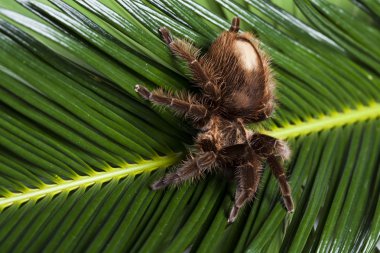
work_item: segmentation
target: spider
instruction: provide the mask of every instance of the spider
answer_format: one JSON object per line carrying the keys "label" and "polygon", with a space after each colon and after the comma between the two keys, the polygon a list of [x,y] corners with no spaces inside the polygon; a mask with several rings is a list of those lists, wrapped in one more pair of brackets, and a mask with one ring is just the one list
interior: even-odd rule
{"label": "spider", "polygon": [[200,50],[195,47],[188,41],[172,37],[169,31],[164,26],[158,30],[173,54],[187,62],[194,82],[201,92],[197,95],[186,92],[174,95],[158,89],[151,92],[146,88],[140,85],[135,85],[135,91],[145,99],[157,104],[167,106],[179,114],[190,120],[199,132],[195,139],[195,152],[188,157],[177,170],[167,174],[150,186],[154,191],[172,185],[177,185],[185,181],[198,179],[206,173],[214,170],[233,177],[237,182],[234,203],[229,215],[228,223],[233,223],[237,217],[239,210],[248,202],[253,199],[259,184],[263,168],[263,163],[267,161],[272,172],[278,181],[285,206],[288,212],[293,212],[294,208],[290,187],[287,181],[282,162],[289,159],[290,153],[287,143],[269,136],[247,129],[244,125],[267,120],[275,109],[274,82],[272,77],[268,59],[264,53],[259,47],[259,41],[249,32],[239,33],[240,18],[234,17],[230,29],[221,33],[211,45],[205,54],[200,55]]}

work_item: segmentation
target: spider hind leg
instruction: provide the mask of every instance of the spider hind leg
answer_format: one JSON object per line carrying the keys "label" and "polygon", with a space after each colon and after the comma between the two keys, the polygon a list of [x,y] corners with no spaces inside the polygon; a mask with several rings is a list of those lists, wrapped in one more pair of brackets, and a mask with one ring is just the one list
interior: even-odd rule
{"label": "spider hind leg", "polygon": [[162,37],[166,44],[170,45],[173,41],[173,40],[170,33],[165,27],[161,27],[159,30],[159,33],[160,31]]}
{"label": "spider hind leg", "polygon": [[240,19],[238,17],[234,17],[232,21],[231,26],[229,30],[231,32],[237,33],[239,31],[240,27]]}
{"label": "spider hind leg", "polygon": [[221,97],[221,93],[220,88],[216,83],[214,79],[201,63],[199,59],[200,58],[199,54],[200,50],[194,46],[191,42],[181,39],[173,39],[169,31],[164,27],[159,29],[163,39],[173,54],[181,58],[186,61],[192,73],[192,76],[195,81],[203,91],[215,100],[215,101],[219,101]]}

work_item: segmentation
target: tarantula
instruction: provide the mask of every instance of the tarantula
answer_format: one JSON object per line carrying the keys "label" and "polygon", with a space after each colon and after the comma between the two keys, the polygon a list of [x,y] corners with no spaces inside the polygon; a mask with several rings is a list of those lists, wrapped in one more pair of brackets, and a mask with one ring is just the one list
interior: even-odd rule
{"label": "tarantula", "polygon": [[263,162],[267,161],[273,174],[278,180],[285,206],[288,212],[292,212],[294,208],[290,187],[287,181],[283,166],[283,161],[289,159],[290,150],[284,141],[246,129],[245,124],[255,123],[268,119],[274,110],[275,105],[274,84],[271,74],[268,58],[260,49],[258,40],[250,33],[239,33],[239,18],[235,17],[229,30],[222,32],[218,38],[213,42],[206,53],[201,56],[199,50],[187,41],[172,37],[165,27],[159,29],[163,39],[174,55],[187,62],[194,82],[201,92],[200,94],[185,93],[174,95],[166,93],[161,90],[155,90],[151,92],[143,86],[136,85],[135,90],[144,98],[156,104],[167,106],[190,120],[199,131],[195,141],[196,152],[189,157],[176,171],[167,174],[161,179],[152,184],[151,188],[155,190],[199,178],[205,173],[215,170],[234,177],[237,181],[237,186],[234,203],[228,219],[228,223],[234,222],[240,209],[249,201],[253,199],[259,184],[263,168]]}

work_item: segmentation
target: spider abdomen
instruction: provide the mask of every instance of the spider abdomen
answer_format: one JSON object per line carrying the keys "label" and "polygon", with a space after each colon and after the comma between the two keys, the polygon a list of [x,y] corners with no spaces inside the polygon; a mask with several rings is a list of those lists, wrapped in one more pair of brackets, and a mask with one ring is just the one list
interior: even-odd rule
{"label": "spider abdomen", "polygon": [[273,111],[275,104],[274,87],[270,71],[268,59],[260,48],[259,43],[252,34],[248,33],[239,34],[239,33],[224,32],[213,42],[209,50],[204,57],[205,59],[204,64],[207,71],[215,76],[220,77],[217,85],[220,86],[222,97],[220,105],[220,111],[230,119],[242,118],[247,123],[260,121],[269,117]]}
{"label": "spider abdomen", "polygon": [[245,40],[235,40],[233,47],[238,59],[239,59],[240,67],[249,75],[256,70],[258,70],[261,66],[261,61],[259,57],[257,52],[252,45],[252,44]]}

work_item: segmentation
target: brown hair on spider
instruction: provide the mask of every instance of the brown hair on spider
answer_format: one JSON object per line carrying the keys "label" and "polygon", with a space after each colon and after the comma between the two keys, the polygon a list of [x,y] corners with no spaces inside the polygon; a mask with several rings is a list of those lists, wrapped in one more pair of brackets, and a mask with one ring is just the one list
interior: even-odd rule
{"label": "brown hair on spider", "polygon": [[189,119],[196,128],[200,130],[195,139],[196,152],[188,157],[176,171],[167,174],[150,187],[156,190],[172,185],[177,185],[188,180],[198,179],[205,173],[215,170],[227,175],[233,174],[237,184],[234,203],[228,219],[229,224],[234,222],[240,210],[248,201],[252,200],[258,188],[263,168],[263,163],[267,161],[272,172],[278,181],[285,206],[288,212],[293,212],[294,208],[290,187],[287,181],[282,162],[290,158],[290,150],[285,142],[263,134],[251,131],[245,127],[246,124],[259,122],[268,119],[274,110],[275,105],[274,84],[268,59],[259,46],[259,41],[249,32],[239,33],[239,18],[235,17],[229,30],[221,33],[204,55],[200,55],[200,50],[187,41],[172,37],[165,27],[159,29],[164,40],[174,55],[185,60],[188,64],[195,84],[201,90],[200,94],[191,94],[187,92],[178,96],[167,94],[161,90],[155,90],[151,92],[143,86],[136,85],[135,90],[144,98],[156,104],[167,106]]}

